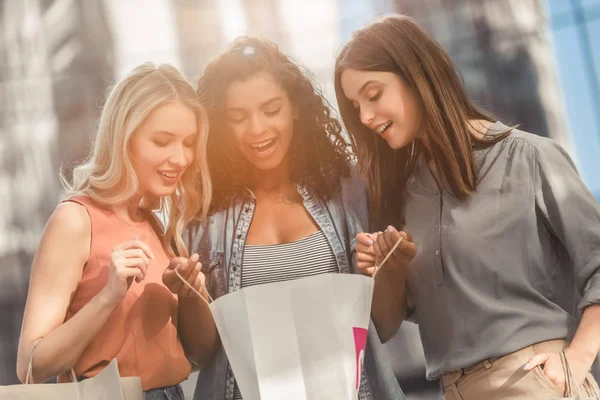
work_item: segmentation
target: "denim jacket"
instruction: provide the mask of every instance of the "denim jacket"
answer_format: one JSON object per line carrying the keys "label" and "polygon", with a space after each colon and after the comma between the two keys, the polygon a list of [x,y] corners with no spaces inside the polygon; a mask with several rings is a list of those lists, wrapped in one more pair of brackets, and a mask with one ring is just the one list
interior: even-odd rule
{"label": "denim jacket", "polygon": [[[246,238],[255,209],[255,199],[249,191],[248,194],[234,198],[230,207],[209,217],[206,221],[190,226],[186,235],[190,252],[198,252],[206,277],[206,286],[212,297],[216,298],[241,288],[242,261]],[[354,171],[352,176],[342,180],[342,190],[325,203],[305,188],[299,185],[298,190],[302,197],[305,207],[325,235],[335,255],[340,273],[355,273],[356,269],[354,253],[355,237],[358,232],[366,231],[368,226],[366,192],[364,184]],[[371,321],[365,359],[364,372],[361,378],[360,400],[402,400],[404,396],[392,371],[374,327]],[[233,400],[235,378],[222,347],[211,365],[200,370],[194,395],[194,400]]]}

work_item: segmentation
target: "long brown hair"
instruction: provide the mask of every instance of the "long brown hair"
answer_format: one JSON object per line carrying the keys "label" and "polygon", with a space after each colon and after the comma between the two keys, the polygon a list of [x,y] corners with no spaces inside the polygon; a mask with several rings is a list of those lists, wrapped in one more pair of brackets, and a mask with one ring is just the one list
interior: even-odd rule
{"label": "long brown hair", "polygon": [[349,175],[349,167],[352,153],[351,146],[341,135],[342,128],[340,122],[332,116],[330,106],[319,90],[312,84],[310,75],[279,50],[275,43],[257,38],[243,36],[237,38],[230,47],[210,62],[198,82],[197,93],[209,116],[210,126],[208,141],[208,163],[213,186],[212,212],[228,208],[232,198],[248,187],[248,179],[244,158],[231,143],[229,130],[225,122],[224,107],[226,92],[230,84],[236,81],[244,81],[257,73],[264,72],[271,74],[286,92],[291,102],[298,110],[298,117],[294,124],[292,141],[290,145],[291,177],[294,183],[304,185],[325,201],[341,187],[341,178]]}
{"label": "long brown hair", "polygon": [[[359,166],[367,181],[369,196],[369,209],[375,227],[388,223],[404,226],[404,216],[405,185],[420,157],[425,156],[433,162],[442,187],[459,199],[464,199],[477,189],[478,173],[472,150],[474,145],[492,145],[507,136],[510,131],[488,138],[479,139],[470,133],[470,120],[495,121],[488,113],[480,109],[469,100],[461,78],[449,56],[437,42],[420,28],[411,17],[398,15],[386,17],[353,33],[351,40],[345,44],[337,56],[335,68],[335,91],[342,119],[351,139],[359,161]],[[392,72],[399,76],[415,94],[423,113],[421,130],[426,134],[429,146],[429,152],[417,139],[410,145],[397,150],[391,149],[384,140],[362,124],[357,111],[344,93],[341,84],[341,74],[346,69],[386,72]]]}

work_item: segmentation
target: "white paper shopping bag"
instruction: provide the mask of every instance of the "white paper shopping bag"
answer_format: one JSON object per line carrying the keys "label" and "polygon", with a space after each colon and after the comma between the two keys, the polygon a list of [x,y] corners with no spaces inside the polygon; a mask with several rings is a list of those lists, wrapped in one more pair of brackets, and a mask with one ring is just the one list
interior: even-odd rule
{"label": "white paper shopping bag", "polygon": [[370,311],[374,284],[372,279],[363,275],[337,274],[319,275],[297,280],[252,286],[221,297],[210,305],[220,336],[244,400],[278,400],[282,399],[299,400],[354,400],[357,396],[360,380],[370,318]]}
{"label": "white paper shopping bag", "polygon": [[80,382],[76,382],[53,384],[30,384],[16,385],[0,387],[0,400],[143,400],[142,384],[139,377],[133,377],[121,378],[119,372],[116,359],[114,359],[99,373],[93,377]]}

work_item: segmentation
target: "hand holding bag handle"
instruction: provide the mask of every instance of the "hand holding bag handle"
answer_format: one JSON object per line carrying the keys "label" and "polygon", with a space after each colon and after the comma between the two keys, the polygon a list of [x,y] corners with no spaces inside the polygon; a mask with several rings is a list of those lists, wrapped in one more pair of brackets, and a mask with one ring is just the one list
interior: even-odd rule
{"label": "hand holding bag handle", "polygon": [[570,368],[570,365],[566,356],[566,350],[563,350],[560,354],[562,364],[565,375],[565,383],[566,387],[565,392],[565,396],[569,397],[573,396],[572,398],[577,400],[592,399],[600,400],[600,394],[594,385],[589,382],[587,378],[583,381],[582,385],[591,396],[592,397],[586,397],[581,395],[580,387],[574,377]]}
{"label": "hand holding bag handle", "polygon": [[385,263],[397,248],[403,240],[403,237],[401,236],[394,245],[388,253],[384,258],[380,264],[374,266],[374,273],[373,271],[372,277],[374,278],[377,272]]}

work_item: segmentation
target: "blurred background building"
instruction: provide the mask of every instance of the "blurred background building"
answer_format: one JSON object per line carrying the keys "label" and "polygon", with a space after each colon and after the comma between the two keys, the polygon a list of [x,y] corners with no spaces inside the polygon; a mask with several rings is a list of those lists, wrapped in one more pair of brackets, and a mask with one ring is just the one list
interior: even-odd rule
{"label": "blurred background building", "polygon": [[[68,177],[72,164],[84,157],[92,140],[98,114],[109,84],[143,61],[171,62],[193,81],[200,75],[207,61],[239,34],[259,35],[277,41],[285,52],[309,69],[334,106],[332,68],[336,52],[350,36],[352,31],[387,13],[400,12],[413,16],[444,46],[460,69],[471,97],[506,123],[520,125],[523,129],[556,139],[569,150],[590,190],[600,199],[600,39],[600,0],[88,0],[0,0],[0,384],[16,383],[16,353],[32,258],[46,221],[62,195],[58,174],[62,167]],[[426,382],[417,326],[406,323],[388,347],[395,372],[410,399],[441,399],[437,382]],[[186,384],[186,393],[191,394],[193,379]]]}

